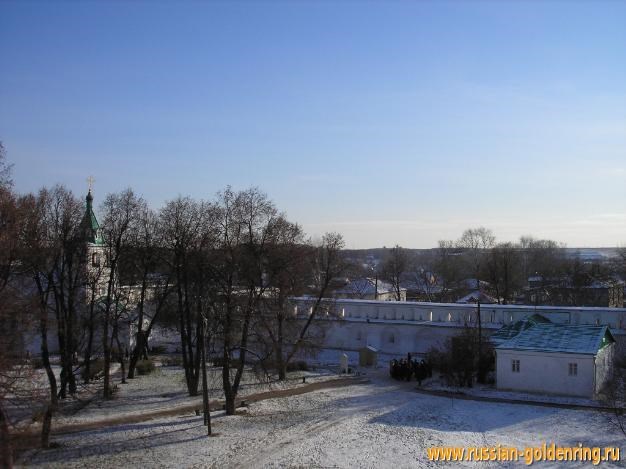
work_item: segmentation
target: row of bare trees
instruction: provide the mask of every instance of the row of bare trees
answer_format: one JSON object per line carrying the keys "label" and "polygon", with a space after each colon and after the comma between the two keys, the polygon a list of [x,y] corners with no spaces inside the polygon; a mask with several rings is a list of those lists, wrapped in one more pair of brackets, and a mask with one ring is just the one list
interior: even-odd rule
{"label": "row of bare trees", "polygon": [[462,291],[482,290],[504,304],[513,302],[528,284],[528,278],[534,276],[543,280],[543,288],[568,285],[560,290],[567,293],[572,298],[557,298],[566,304],[583,305],[582,299],[576,298],[576,292],[582,290],[594,279],[609,279],[616,275],[626,276],[625,263],[619,258],[612,262],[584,264],[575,256],[567,256],[564,244],[552,240],[538,239],[528,236],[521,237],[518,242],[498,242],[493,232],[483,227],[466,229],[457,240],[440,240],[436,249],[417,252],[397,246],[384,250],[380,264],[376,267],[375,272],[379,279],[387,282],[392,286],[397,300],[401,300],[401,287],[419,286],[420,293],[416,299],[430,301],[454,301],[463,295]]}
{"label": "row of bare trees", "polygon": [[[198,395],[201,381],[206,392],[206,359],[208,344],[213,358],[220,366],[227,413],[234,414],[236,399],[246,367],[256,360],[275,369],[279,379],[285,379],[288,364],[319,337],[314,322],[319,315],[329,313],[328,303],[321,300],[328,295],[331,280],[341,274],[345,268],[340,253],[344,243],[340,234],[330,233],[315,241],[308,238],[299,225],[288,220],[264,193],[255,188],[237,192],[228,187],[208,202],[179,196],[156,211],[130,189],[105,196],[97,211],[101,225],[92,217],[90,193],[86,204],[61,185],[42,189],[36,194],[15,194],[10,179],[10,169],[1,153],[0,164],[0,296],[2,303],[0,318],[4,330],[15,329],[16,334],[3,334],[0,350],[0,429],[3,465],[10,466],[9,421],[2,396],[9,394],[8,376],[16,377],[20,365],[29,362],[26,350],[34,345],[21,340],[35,330],[49,391],[43,413],[42,444],[48,446],[52,418],[63,400],[101,373],[103,398],[111,398],[115,390],[111,364],[120,362],[122,382],[135,376],[137,364],[147,353],[148,338],[156,326],[177,328],[187,391],[191,395]],[[290,297],[308,296],[310,306],[296,314]]]}
{"label": "row of bare trees", "polygon": [[[262,192],[255,188],[237,192],[227,187],[211,202],[197,201],[187,198],[178,198],[166,204],[159,214],[167,272],[173,285],[169,311],[176,317],[187,389],[191,395],[197,394],[201,375],[201,356],[209,339],[219,354],[227,413],[232,414],[246,364],[256,360],[271,361],[280,379],[284,379],[287,365],[312,336],[311,324],[324,307],[322,302],[332,278],[340,274],[343,268],[339,252],[344,244],[339,234],[327,234],[316,244],[306,238],[300,226],[289,221]],[[310,314],[305,318],[294,316],[290,298],[307,294],[311,296]]]}

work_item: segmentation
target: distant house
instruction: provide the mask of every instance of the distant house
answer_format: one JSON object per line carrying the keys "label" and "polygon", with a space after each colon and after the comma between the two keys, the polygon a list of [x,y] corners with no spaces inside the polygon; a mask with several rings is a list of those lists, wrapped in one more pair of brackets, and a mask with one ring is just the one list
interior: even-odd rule
{"label": "distant house", "polygon": [[475,304],[479,302],[482,304],[497,304],[498,302],[496,299],[485,293],[480,291],[474,291],[458,299],[455,303],[464,304]]}
{"label": "distant house", "polygon": [[550,278],[536,275],[528,278],[528,285],[521,294],[518,302],[524,304],[552,305],[557,306],[580,306],[621,308],[624,304],[624,282],[612,278],[598,279],[588,275],[582,275],[575,279],[567,277],[560,277]]}
{"label": "distant house", "polygon": [[435,273],[422,269],[421,271],[411,272],[407,272],[402,275],[401,286],[407,289],[407,301],[422,301],[431,302],[439,298],[443,288],[442,281]]}
{"label": "distant house", "polygon": [[[389,301],[397,301],[396,289],[390,283],[374,278],[359,278],[351,281],[341,288],[334,291],[337,298]],[[400,288],[400,301],[406,301],[406,288]]]}
{"label": "distant house", "polygon": [[496,359],[496,381],[498,389],[576,396],[592,398],[601,390],[612,373],[613,359],[615,352],[615,339],[607,326],[554,324],[541,317],[534,316],[526,320],[510,325],[492,335],[491,340],[495,345]]}

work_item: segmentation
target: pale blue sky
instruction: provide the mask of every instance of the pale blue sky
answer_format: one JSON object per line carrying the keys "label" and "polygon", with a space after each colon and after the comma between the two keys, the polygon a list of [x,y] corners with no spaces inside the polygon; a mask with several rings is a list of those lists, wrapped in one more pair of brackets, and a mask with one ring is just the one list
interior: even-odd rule
{"label": "pale blue sky", "polygon": [[312,235],[335,229],[345,234],[349,248],[399,244],[409,247],[433,247],[438,239],[457,238],[466,227],[482,225],[492,228],[500,240],[509,240],[527,234],[557,239],[571,246],[610,246],[626,243],[626,2],[330,2],[256,2],[221,3],[183,2],[0,3],[0,135],[14,168],[16,189],[27,192],[59,181],[83,195],[88,174],[95,175],[95,199],[130,185],[156,207],[179,194],[208,198],[229,183],[237,189],[257,185]]}

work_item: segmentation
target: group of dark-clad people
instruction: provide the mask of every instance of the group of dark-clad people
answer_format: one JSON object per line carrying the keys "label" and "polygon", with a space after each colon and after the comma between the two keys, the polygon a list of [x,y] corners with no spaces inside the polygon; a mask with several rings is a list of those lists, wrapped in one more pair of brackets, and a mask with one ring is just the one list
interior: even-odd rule
{"label": "group of dark-clad people", "polygon": [[412,359],[410,352],[406,358],[390,360],[390,375],[393,379],[410,381],[413,376],[414,376],[420,386],[423,380],[432,376],[432,366],[427,361],[423,360],[419,361],[415,359]]}

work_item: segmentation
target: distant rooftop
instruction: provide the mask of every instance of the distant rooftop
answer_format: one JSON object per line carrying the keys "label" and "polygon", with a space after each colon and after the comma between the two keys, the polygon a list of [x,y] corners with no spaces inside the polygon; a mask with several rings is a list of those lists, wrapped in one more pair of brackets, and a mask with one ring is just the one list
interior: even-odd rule
{"label": "distant rooftop", "polygon": [[474,291],[463,297],[457,300],[456,303],[460,303],[465,304],[472,303],[474,304],[478,302],[482,304],[497,304],[498,302],[496,299],[485,293],[480,291]]}

